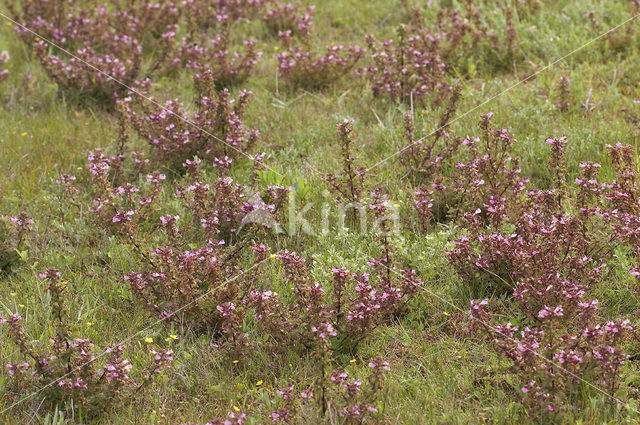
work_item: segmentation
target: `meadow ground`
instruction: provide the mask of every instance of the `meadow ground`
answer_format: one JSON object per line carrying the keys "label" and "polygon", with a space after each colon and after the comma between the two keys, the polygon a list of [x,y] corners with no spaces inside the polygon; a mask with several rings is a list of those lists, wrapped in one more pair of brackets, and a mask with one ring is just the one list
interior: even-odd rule
{"label": "meadow ground", "polygon": [[[355,165],[369,167],[361,199],[366,206],[373,202],[372,189],[383,187],[400,222],[389,238],[395,271],[409,266],[423,282],[412,295],[403,299],[400,310],[370,328],[356,349],[343,340],[294,347],[262,327],[247,293],[234,302],[247,310],[240,326],[251,342],[248,350],[233,351],[219,325],[202,330],[185,319],[160,321],[135,295],[124,275],[150,267],[146,253],[167,241],[159,233],[159,215],[179,214],[181,228],[195,227],[181,247],[190,250],[208,243],[190,206],[173,195],[178,187],[193,183],[185,173],[152,160],[151,166],[168,176],[155,200],[154,221],[140,224],[133,237],[96,222],[92,206],[97,190],[88,169],[87,153],[98,146],[110,155],[117,152],[120,139],[118,112],[55,83],[36,55],[33,40],[19,37],[10,21],[0,18],[0,49],[7,52],[9,76],[0,86],[0,212],[11,229],[10,217],[23,213],[34,219],[33,230],[15,247],[8,233],[0,233],[0,246],[7,261],[0,275],[0,318],[18,311],[29,341],[39,350],[57,333],[55,299],[39,273],[51,267],[62,272],[70,335],[93,341],[96,355],[123,341],[133,372],[148,367],[150,348],[173,351],[173,362],[130,395],[91,412],[72,404],[69,394],[52,403],[51,386],[19,384],[5,363],[17,361],[21,350],[5,324],[0,342],[0,423],[48,423],[162,424],[203,423],[243,412],[247,424],[271,423],[273,413],[290,406],[293,423],[469,424],[486,423],[638,423],[639,369],[634,359],[640,351],[633,337],[617,344],[630,357],[615,374],[616,384],[600,384],[599,365],[573,369],[580,375],[563,379],[552,395],[557,412],[522,399],[529,373],[517,368],[469,319],[470,300],[487,298],[496,312],[492,320],[533,326],[509,291],[475,285],[453,266],[449,253],[456,239],[473,231],[463,220],[418,217],[414,205],[415,182],[396,152],[407,144],[404,131],[405,114],[413,109],[417,137],[434,134],[444,108],[430,99],[423,103],[372,95],[372,84],[356,70],[373,62],[366,54],[353,71],[322,88],[293,86],[278,71],[276,55],[287,48],[265,26],[260,17],[233,22],[234,41],[254,37],[263,54],[248,80],[231,91],[235,95],[241,87],[253,92],[243,119],[246,127],[260,130],[261,138],[251,154],[264,152],[266,168],[253,175],[252,161],[237,154],[229,173],[238,182],[263,193],[268,185],[281,184],[296,193],[296,211],[302,211],[311,229],[293,227],[289,200],[281,217],[285,232],[258,231],[227,238],[227,244],[265,243],[273,254],[290,250],[307,259],[308,275],[305,285],[317,282],[329,293],[334,284],[332,267],[365,270],[384,247],[374,229],[343,228],[337,221],[338,201],[322,176],[342,170],[344,160],[335,124],[353,117],[352,155]],[[507,129],[514,139],[509,155],[520,158],[520,175],[531,188],[552,189],[556,183],[547,138],[565,136],[566,185],[572,186],[585,160],[602,163],[598,181],[611,181],[617,175],[605,145],[621,142],[637,157],[640,116],[640,66],[638,21],[634,18],[608,36],[592,40],[638,13],[630,0],[525,1],[508,2],[480,1],[472,4],[497,39],[497,45],[460,51],[448,62],[443,80],[460,87],[461,98],[446,132],[456,136],[480,136],[480,115],[492,112],[493,127]],[[396,28],[416,14],[396,0],[325,0],[316,4],[311,43],[318,47],[342,44],[366,47],[365,36],[372,33],[379,40],[397,36]],[[629,270],[636,266],[635,244],[617,245],[607,253],[607,268],[588,289],[586,297],[599,299],[598,323],[625,318],[638,322],[638,283]],[[340,416],[338,407],[354,401],[335,389],[335,400],[291,403],[277,390],[289,387],[323,389],[332,382],[326,370],[343,369],[366,385],[370,359],[380,356],[388,359],[390,371],[372,403],[378,412],[360,416]],[[301,296],[280,255],[269,255],[254,274],[251,254],[242,254],[235,267],[247,270],[254,289],[278,291],[291,306]],[[181,66],[175,71],[155,73],[152,95],[159,100],[177,98],[191,106],[197,97],[191,70]],[[438,10],[472,3],[436,0],[418,3],[426,27],[436,27]],[[506,8],[512,11],[516,50],[504,58]],[[130,128],[127,150],[145,151],[154,159],[148,141]],[[75,175],[78,194],[72,198],[56,181],[61,174]],[[219,172],[204,160],[201,180],[214,185]],[[443,174],[455,175],[455,165],[446,165]],[[65,56],[49,45],[47,54]],[[143,187],[144,176],[130,181]],[[593,11],[598,27],[585,15]],[[182,21],[179,35],[190,31]],[[293,321],[293,327],[312,324]]]}

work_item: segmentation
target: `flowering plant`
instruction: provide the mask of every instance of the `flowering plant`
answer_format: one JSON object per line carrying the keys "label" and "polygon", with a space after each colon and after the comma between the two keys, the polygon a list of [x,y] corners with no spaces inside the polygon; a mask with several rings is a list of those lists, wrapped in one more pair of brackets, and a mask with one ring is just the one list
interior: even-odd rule
{"label": "flowering plant", "polygon": [[[77,3],[59,2],[21,1],[21,7],[12,7],[15,19],[21,25],[16,25],[16,31],[28,43],[35,42],[37,56],[50,77],[57,83],[60,90],[72,94],[81,94],[104,102],[113,107],[115,98],[124,95],[129,87],[148,87],[147,77],[169,59],[177,28],[178,12],[172,1],[163,1],[154,4],[141,2],[118,2],[113,11],[105,5],[85,9]],[[146,63],[145,51],[154,49],[162,53]],[[49,51],[48,44],[41,37],[55,44],[57,48]],[[61,49],[70,52],[73,56],[69,58]]]}
{"label": "flowering plant", "polygon": [[[133,396],[141,387],[150,384],[153,376],[168,366],[172,360],[172,350],[153,352],[154,356],[145,371],[139,373],[141,379],[138,383],[132,375],[132,365],[124,356],[124,347],[120,345],[107,348],[103,354],[96,356],[93,342],[73,335],[65,294],[67,282],[62,280],[60,272],[54,269],[49,269],[39,276],[48,282],[47,291],[51,298],[51,314],[56,333],[48,339],[48,346],[43,347],[35,343],[28,336],[21,322],[22,318],[17,312],[1,318],[0,322],[8,328],[7,333],[8,339],[18,348],[18,358],[7,362],[6,367],[11,378],[9,382],[16,396],[36,390],[45,392],[47,403],[60,405],[71,410],[83,410],[89,415],[97,415],[121,399]],[[106,354],[106,363],[99,360]]]}
{"label": "flowering plant", "polygon": [[447,73],[453,68],[475,74],[475,57],[482,57],[482,63],[488,63],[498,68],[509,68],[516,57],[516,35],[513,10],[509,7],[503,8],[504,26],[502,37],[490,29],[496,27],[496,23],[487,23],[485,17],[475,5],[468,3],[462,12],[456,8],[438,8],[433,25],[426,25],[423,11],[418,7],[409,7],[409,3],[404,1],[409,21],[397,28],[397,39],[378,41],[370,34],[366,38],[373,64],[359,71],[369,82],[374,96],[385,97],[419,105],[432,104],[439,105],[451,89]]}
{"label": "flowering plant", "polygon": [[183,170],[182,164],[196,156],[201,159],[211,161],[215,158],[235,158],[248,152],[257,142],[259,134],[257,130],[244,128],[243,117],[251,92],[242,90],[237,99],[233,99],[228,89],[217,90],[214,75],[210,70],[194,77],[194,81],[198,96],[196,113],[187,114],[183,108],[183,104],[177,100],[166,101],[163,108],[153,107],[136,97],[127,97],[121,102],[123,113],[140,137],[146,140],[152,148],[153,160],[175,171]]}
{"label": "flowering plant", "polygon": [[301,45],[293,45],[293,30],[284,30],[280,35],[286,48],[283,52],[277,55],[279,73],[287,83],[294,87],[301,87],[309,89],[320,89],[339,79],[350,72],[364,55],[365,49],[355,46],[332,45],[326,47],[326,53],[316,52],[312,50],[310,35],[310,23],[305,29]]}
{"label": "flowering plant", "polygon": [[182,63],[188,68],[196,72],[197,77],[207,71],[211,71],[215,85],[218,90],[235,87],[245,82],[249,77],[262,54],[256,47],[256,42],[252,39],[242,41],[244,51],[236,50],[231,52],[231,35],[230,24],[226,18],[222,17],[221,28],[212,39],[205,33],[184,37],[173,63]]}
{"label": "flowering plant", "polygon": [[189,28],[198,29],[204,32],[222,22],[227,21],[237,21],[243,19],[251,19],[259,15],[263,8],[271,0],[217,0],[213,1],[207,0],[184,0],[181,4],[181,8],[185,17],[185,21]]}
{"label": "flowering plant", "polygon": [[[606,49],[610,49],[614,52],[620,52],[624,51],[632,44],[637,34],[637,29],[633,26],[629,26],[619,31],[606,31],[610,26],[603,18],[598,16],[595,12],[591,11],[585,14],[585,16],[589,21],[594,32],[598,34],[602,34],[606,42],[603,46]],[[634,1],[630,2],[629,16],[637,15],[639,7]]]}
{"label": "flowering plant", "polygon": [[334,195],[337,201],[343,204],[344,207],[350,208],[351,215],[350,216],[351,223],[354,224],[357,217],[358,211],[362,212],[361,197],[365,187],[365,181],[366,169],[363,167],[357,167],[354,160],[353,149],[353,119],[346,119],[336,125],[338,140],[340,144],[342,164],[342,171],[336,174],[332,173],[327,174],[323,179],[327,184],[329,189]]}
{"label": "flowering plant", "polygon": [[374,65],[363,68],[359,72],[364,75],[369,82],[374,96],[401,100],[406,103],[413,102],[417,104],[424,104],[428,98],[433,98],[436,103],[440,97],[450,89],[446,76],[446,65],[442,58],[439,39],[431,34],[426,28],[420,29],[415,29],[402,24],[397,30],[398,38],[395,42],[392,38],[378,43],[372,35],[367,36],[366,40]]}
{"label": "flowering plant", "polygon": [[[129,182],[125,175],[126,170],[125,165],[126,155],[122,153],[107,156],[100,148],[96,148],[88,154],[87,168],[91,176],[91,186],[92,204],[89,208],[93,222],[110,233],[123,235],[135,243],[135,234],[138,227],[149,220],[154,214],[157,200],[162,191],[162,184],[167,176],[158,172],[148,173],[144,178],[144,182],[138,186]],[[145,157],[143,152],[132,152],[131,156],[133,164],[132,176],[131,180],[138,181],[138,176],[145,171],[148,161]],[[76,204],[80,202],[78,189],[74,188],[75,176],[62,175],[58,180],[59,184],[65,187],[65,191]]]}
{"label": "flowering plant", "polygon": [[28,235],[33,231],[34,220],[23,213],[15,216],[0,216],[0,275],[10,272],[20,257],[20,251],[24,250]]}
{"label": "flowering plant", "polygon": [[404,119],[404,133],[406,144],[400,151],[400,161],[414,181],[418,183],[431,181],[435,180],[446,162],[451,161],[459,148],[463,139],[451,136],[448,131],[449,124],[454,115],[461,97],[459,85],[452,91],[440,116],[435,130],[430,135],[417,139],[413,113],[407,112]]}
{"label": "flowering plant", "polygon": [[386,379],[385,372],[390,370],[388,360],[381,358],[373,358],[368,365],[370,370],[364,382],[357,379],[350,380],[348,371],[341,369],[335,369],[329,374],[318,377],[315,387],[307,387],[301,390],[296,389],[296,383],[276,391],[279,397],[278,409],[271,414],[271,423],[276,424],[294,424],[303,410],[314,402],[319,405],[323,416],[327,414],[331,417],[342,417],[342,423],[352,425],[369,423],[370,419],[375,421],[379,410],[379,405],[383,400],[379,397]]}
{"label": "flowering plant", "polygon": [[570,88],[569,86],[571,81],[569,77],[562,76],[559,81],[557,85],[558,92],[557,96],[558,100],[557,106],[559,110],[564,111],[568,110],[571,104],[570,100],[571,94]]}
{"label": "flowering plant", "polygon": [[8,56],[3,53],[4,54],[0,54],[0,83],[1,83],[6,80],[9,76],[9,70],[5,68],[8,61]]}
{"label": "flowering plant", "polygon": [[270,290],[265,291],[251,290],[250,302],[253,307],[261,329],[277,342],[288,346],[311,349],[328,344],[335,350],[351,351],[379,325],[386,323],[398,314],[403,305],[415,294],[416,288],[422,284],[413,270],[404,269],[401,274],[402,278],[394,278],[389,269],[391,262],[388,251],[382,257],[371,261],[372,272],[352,272],[343,267],[332,268],[333,282],[328,293],[318,282],[311,282],[307,265],[307,260],[290,251],[284,251],[276,256],[282,260],[285,277],[293,287],[295,299],[290,301]]}
{"label": "flowering plant", "polygon": [[[619,388],[621,381],[620,370],[628,357],[621,348],[627,339],[635,336],[635,328],[627,319],[603,320],[598,315],[599,302],[589,294],[605,277],[606,261],[615,243],[625,240],[621,233],[609,230],[606,223],[618,224],[617,208],[610,213],[601,197],[604,189],[618,185],[612,193],[619,194],[635,186],[623,176],[636,175],[627,173],[624,146],[612,147],[613,162],[620,161],[619,180],[608,186],[596,183],[597,166],[583,163],[583,174],[577,180],[577,193],[567,188],[564,156],[565,138],[549,138],[546,143],[551,147],[550,164],[554,185],[551,190],[526,189],[516,170],[504,164],[509,155],[500,148],[502,155],[496,158],[491,152],[473,161],[474,173],[469,173],[459,165],[466,175],[485,182],[476,184],[477,204],[484,199],[482,206],[467,208],[464,217],[468,233],[454,241],[454,248],[449,251],[450,262],[478,297],[489,292],[512,293],[516,309],[515,323],[497,324],[487,300],[472,301],[470,313],[501,354],[509,359],[522,383],[522,398],[534,412],[551,412],[567,408],[576,400],[583,382],[592,382],[612,394]],[[496,135],[506,143],[511,139],[504,131],[498,133],[488,127],[485,116],[482,127],[489,139],[497,142]],[[620,208],[627,204],[628,196],[622,195]],[[493,175],[485,173],[490,163],[493,167]]]}
{"label": "flowering plant", "polygon": [[[278,185],[266,187],[262,196],[259,191],[249,197],[247,186],[235,183],[229,175],[229,168],[233,161],[227,157],[214,159],[217,176],[210,182],[199,166],[200,159],[185,160],[184,167],[187,171],[186,184],[177,186],[173,195],[187,215],[181,217],[176,213],[162,214],[157,210],[166,176],[157,172],[148,174],[138,186],[127,181],[132,177],[136,181],[148,164],[142,154],[134,153],[131,166],[125,163],[125,154],[107,156],[98,148],[89,154],[88,169],[91,176],[89,195],[93,204],[89,209],[93,223],[127,241],[144,265],[141,271],[125,275],[133,294],[142,306],[158,317],[190,325],[195,331],[212,331],[218,335],[229,334],[230,340],[245,339],[231,332],[243,323],[235,314],[244,314],[242,304],[248,293],[245,286],[249,280],[244,274],[245,258],[243,254],[251,239],[262,235],[267,227],[279,224],[289,189]],[[83,199],[75,184],[75,176],[62,175],[58,180],[74,203],[81,206]],[[254,264],[264,260],[268,248],[257,244],[254,248]]]}
{"label": "flowering plant", "polygon": [[[590,300],[579,297],[579,302],[572,302],[566,294],[563,299],[570,304],[566,310],[561,304],[546,306],[539,311],[534,321],[527,321],[520,326],[509,323],[491,326],[492,313],[487,309],[487,300],[471,302],[470,314],[479,321],[499,353],[510,360],[522,383],[521,398],[535,414],[542,414],[561,411],[570,407],[579,396],[584,382],[591,383],[605,389],[608,394],[615,394],[621,383],[621,369],[628,358],[621,346],[630,338],[635,336],[635,327],[626,319],[604,322],[600,322],[596,317],[597,299]],[[567,282],[563,287],[571,288],[571,283]]]}
{"label": "flowering plant", "polygon": [[442,57],[449,64],[465,70],[475,58],[482,57],[483,63],[494,69],[509,69],[517,57],[517,33],[515,28],[514,11],[511,6],[501,6],[494,18],[483,12],[478,5],[469,3],[464,9],[450,8],[438,9],[435,21],[435,31],[442,44]]}
{"label": "flowering plant", "polygon": [[289,30],[293,34],[299,34],[303,39],[308,38],[315,13],[315,6],[310,6],[306,12],[301,12],[299,8],[289,3],[279,3],[267,11],[263,18],[264,22],[266,26],[272,34],[281,34]]}

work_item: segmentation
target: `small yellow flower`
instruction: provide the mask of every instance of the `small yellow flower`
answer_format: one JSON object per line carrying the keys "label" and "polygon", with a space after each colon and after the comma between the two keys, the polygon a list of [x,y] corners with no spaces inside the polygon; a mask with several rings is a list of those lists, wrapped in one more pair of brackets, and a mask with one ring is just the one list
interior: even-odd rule
{"label": "small yellow flower", "polygon": [[272,259],[276,257],[276,254],[272,253],[271,255],[270,253],[270,258]]}
{"label": "small yellow flower", "polygon": [[260,380],[256,382],[256,386],[261,386],[263,384],[263,380]]}
{"label": "small yellow flower", "polygon": [[81,167],[77,167],[77,170],[80,171],[84,168]]}
{"label": "small yellow flower", "polygon": [[36,37],[35,40],[37,42],[38,42],[42,40],[38,37]]}
{"label": "small yellow flower", "polygon": [[26,307],[22,304],[19,304],[20,309],[21,308],[22,308]]}
{"label": "small yellow flower", "polygon": [[350,363],[354,364],[354,362],[355,364],[357,360],[355,358],[351,360],[350,359]]}
{"label": "small yellow flower", "polygon": [[233,360],[233,364],[237,364],[239,361],[240,360]]}
{"label": "small yellow flower", "polygon": [[64,280],[62,281],[61,282],[62,285],[67,285],[69,282],[65,280]]}
{"label": "small yellow flower", "polygon": [[446,316],[447,316],[451,315],[447,312],[442,313]]}
{"label": "small yellow flower", "polygon": [[240,408],[234,405],[233,408],[236,412],[240,412]]}
{"label": "small yellow flower", "polygon": [[14,297],[17,295],[15,292],[11,292],[10,294],[13,298]]}
{"label": "small yellow flower", "polygon": [[153,342],[153,338],[149,337],[148,337],[143,340],[147,343],[151,343]]}
{"label": "small yellow flower", "polygon": [[172,334],[170,335],[168,336],[170,337],[165,338],[165,341],[168,342],[175,340],[179,339],[178,338],[177,335],[173,334]]}
{"label": "small yellow flower", "polygon": [[24,137],[28,135],[28,133],[26,132],[24,132],[20,134],[22,135],[20,136]]}
{"label": "small yellow flower", "polygon": [[93,322],[88,322],[85,324],[89,327],[93,326]]}
{"label": "small yellow flower", "polygon": [[274,46],[274,51],[278,51],[279,50],[279,46]]}

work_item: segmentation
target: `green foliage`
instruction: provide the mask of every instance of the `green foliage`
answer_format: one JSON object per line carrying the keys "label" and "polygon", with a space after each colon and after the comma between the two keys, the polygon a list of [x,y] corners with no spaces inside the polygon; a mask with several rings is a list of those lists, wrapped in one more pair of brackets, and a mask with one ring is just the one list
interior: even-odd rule
{"label": "green foliage", "polygon": [[[183,158],[160,171],[168,177],[156,201],[157,209],[138,231],[136,245],[120,235],[97,230],[91,215],[90,178],[85,161],[88,151],[101,146],[112,155],[133,150],[151,155],[149,142],[130,132],[123,139],[116,115],[98,101],[84,102],[86,94],[60,88],[41,65],[32,44],[24,42],[8,24],[0,26],[0,51],[7,51],[7,77],[0,85],[0,215],[8,217],[27,211],[34,217],[36,231],[18,245],[12,225],[0,219],[0,316],[18,312],[33,347],[46,347],[54,329],[48,297],[35,273],[45,266],[59,268],[71,283],[67,289],[73,336],[83,335],[100,347],[115,345],[132,336],[128,356],[135,369],[143,367],[148,359],[149,339],[175,351],[172,372],[158,375],[154,390],[140,389],[135,401],[102,412],[99,418],[88,418],[64,406],[50,407],[36,396],[5,412],[16,394],[8,391],[10,378],[5,366],[15,351],[3,332],[0,347],[0,422],[60,424],[204,423],[240,410],[248,415],[247,423],[268,423],[270,414],[283,406],[275,390],[319,378],[318,357],[283,346],[277,355],[261,349],[249,349],[241,356],[230,358],[221,347],[220,332],[196,332],[178,320],[160,322],[139,304],[123,277],[150,264],[142,255],[167,242],[157,217],[179,214],[189,242],[181,250],[192,249],[206,242],[192,210],[174,197],[177,187],[189,184],[181,169]],[[251,168],[243,154],[233,159],[233,180],[259,190],[276,185],[292,188],[297,208],[310,207],[303,217],[314,226],[322,221],[322,204],[336,210],[336,203],[325,195],[322,175],[343,169],[343,158],[335,138],[335,123],[353,116],[358,134],[351,147],[360,166],[373,167],[367,174],[368,187],[384,186],[400,210],[401,231],[393,239],[397,267],[413,266],[425,284],[405,310],[377,328],[353,350],[331,360],[331,368],[348,369],[350,379],[366,380],[369,359],[382,355],[389,359],[391,370],[376,403],[379,423],[507,423],[634,423],[640,386],[637,361],[625,363],[617,403],[588,385],[577,388],[575,407],[554,418],[536,417],[521,404],[521,384],[506,361],[467,329],[469,299],[475,296],[450,266],[444,251],[466,232],[460,222],[452,219],[450,206],[461,203],[452,192],[435,201],[428,227],[410,227],[414,179],[395,153],[407,143],[402,125],[408,112],[413,113],[415,139],[433,140],[444,106],[376,98],[357,68],[373,66],[369,50],[351,73],[315,92],[287,90],[275,56],[285,48],[260,18],[271,6],[242,11],[245,0],[223,0],[232,10],[232,40],[257,39],[256,47],[264,53],[241,88],[254,92],[242,118],[247,127],[260,130],[261,138],[253,153],[265,152],[264,168]],[[637,151],[640,133],[639,54],[637,20],[594,43],[592,38],[638,13],[630,2],[611,0],[476,2],[464,0],[421,2],[420,24],[438,29],[438,10],[455,7],[469,20],[477,13],[480,19],[455,48],[451,48],[443,81],[451,85],[460,80],[460,99],[446,131],[455,136],[474,135],[479,116],[492,110],[495,128],[508,128],[515,140],[512,154],[520,158],[521,177],[547,190],[556,178],[547,164],[548,148],[543,142],[549,137],[567,135],[566,164],[569,184],[579,175],[579,162],[601,161],[600,181],[611,181],[615,171],[606,154],[605,144],[620,141]],[[364,34],[373,34],[376,40],[393,39],[395,27],[412,23],[411,2],[380,0],[328,0],[316,3],[312,37],[313,46],[365,46]],[[275,253],[289,248],[310,259],[310,280],[331,290],[331,267],[338,265],[360,271],[378,251],[377,236],[334,228],[319,235],[245,232],[246,243],[263,242]],[[614,320],[635,315],[639,301],[636,283],[628,271],[634,267],[636,253],[624,246],[612,251],[603,285],[594,289],[603,319]],[[156,68],[152,74],[157,85],[144,88],[156,99],[175,99],[193,106],[193,70]],[[292,306],[296,297],[279,264],[268,255],[261,272],[247,275],[248,289],[276,292]],[[523,323],[506,288],[491,298],[494,313],[514,323]],[[241,325],[256,348],[269,339],[251,314],[246,314]],[[152,49],[157,38],[146,39],[142,75],[158,60],[176,55]],[[187,15],[212,37],[216,34],[214,1],[203,15]],[[79,177],[73,185],[81,192],[75,201],[55,181],[62,173]],[[315,403],[301,407],[293,423],[322,417],[322,406]],[[210,158],[202,162],[203,181],[213,183],[219,175]],[[489,296],[509,273],[480,277],[494,286],[479,291]],[[178,41],[192,30],[182,20],[175,36]],[[635,358],[640,351],[636,342],[628,342],[623,349]],[[250,256],[238,258],[237,267],[246,271],[251,263]],[[473,45],[472,34],[495,33]],[[301,12],[313,3],[306,0],[294,2]],[[515,29],[515,42],[509,45],[507,27]],[[340,423],[340,416],[327,414],[324,421]],[[548,64],[580,47],[552,68]],[[442,172],[451,176],[455,166],[444,166]],[[104,81],[100,89],[112,90],[111,81]],[[570,77],[567,90],[558,83]],[[52,47],[46,52],[65,57]],[[451,152],[452,164],[460,153]],[[571,105],[559,111],[558,103]]]}

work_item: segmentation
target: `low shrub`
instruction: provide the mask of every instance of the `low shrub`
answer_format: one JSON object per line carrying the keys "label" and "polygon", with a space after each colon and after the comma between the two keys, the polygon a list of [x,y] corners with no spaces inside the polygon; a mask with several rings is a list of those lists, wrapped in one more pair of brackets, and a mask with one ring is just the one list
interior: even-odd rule
{"label": "low shrub", "polygon": [[[470,313],[501,354],[510,360],[521,383],[522,399],[537,417],[569,410],[580,405],[586,382],[598,386],[612,396],[622,383],[621,369],[628,357],[623,350],[624,343],[636,337],[635,328],[627,319],[603,320],[598,313],[599,302],[591,295],[596,287],[607,281],[606,262],[617,244],[632,241],[618,225],[625,226],[625,219],[617,214],[628,206],[635,210],[635,202],[629,203],[630,193],[635,187],[630,151],[622,146],[610,147],[613,160],[618,166],[617,180],[610,184],[600,184],[596,181],[598,165],[583,163],[581,176],[575,180],[577,187],[568,187],[564,156],[566,138],[549,138],[546,143],[551,147],[550,166],[553,186],[550,190],[524,189],[524,183],[504,161],[497,161],[492,154],[482,156],[482,167],[475,170],[494,169],[496,179],[483,172],[464,173],[485,182],[475,190],[485,200],[482,206],[464,213],[467,234],[454,241],[454,247],[449,252],[450,262],[476,296],[498,293],[512,296],[514,311],[512,321],[505,324],[496,324],[498,315],[492,312],[487,300],[472,301]],[[505,159],[509,151],[500,149]],[[501,131],[501,139],[510,140]],[[494,192],[500,186],[501,193]]]}
{"label": "low shrub", "polygon": [[[118,2],[113,9],[102,6],[86,8],[78,3],[27,1],[12,7],[14,19],[22,25],[15,25],[18,33],[28,44],[35,43],[36,55],[50,78],[56,82],[60,91],[79,99],[91,98],[111,108],[115,105],[115,99],[127,93],[127,87],[144,88],[148,86],[148,77],[169,61],[177,29],[178,11],[171,1],[150,4],[137,2]],[[147,61],[145,51],[156,51],[161,53]],[[41,38],[51,41],[58,47],[50,49],[48,43]]]}
{"label": "low shrub", "polygon": [[[417,278],[415,271],[405,267],[398,278],[390,269],[394,267],[387,236],[381,236],[382,254],[369,262],[371,269],[365,272],[353,272],[343,267],[332,268],[333,284],[327,288],[311,280],[306,259],[286,250],[276,256],[282,261],[285,280],[293,287],[294,299],[289,299],[270,290],[251,290],[250,305],[254,308],[260,329],[276,343],[276,347],[296,347],[303,350],[313,350],[326,344],[334,351],[346,353],[356,350],[359,343],[363,340],[377,327],[393,320],[413,297],[417,289],[423,282]],[[379,209],[379,204],[373,204],[372,209]]]}
{"label": "low shrub", "polygon": [[251,92],[242,90],[236,99],[232,98],[228,89],[217,90],[214,75],[211,71],[206,71],[201,75],[195,76],[194,81],[198,97],[196,103],[197,111],[191,114],[186,113],[182,103],[177,100],[165,101],[163,109],[148,103],[137,97],[127,97],[120,103],[125,120],[131,124],[138,135],[150,144],[153,162],[176,172],[184,170],[182,164],[196,157],[211,162],[216,158],[237,158],[241,155],[246,155],[256,145],[259,135],[257,130],[245,128],[243,119]]}
{"label": "low shrub", "polygon": [[277,410],[271,414],[271,421],[275,424],[291,424],[298,423],[301,414],[308,418],[310,413],[305,411],[314,403],[318,406],[317,411],[321,413],[319,420],[326,416],[333,418],[340,417],[342,424],[363,424],[378,420],[379,409],[383,401],[380,393],[386,380],[385,373],[390,370],[388,361],[381,358],[373,358],[368,365],[370,371],[364,382],[357,379],[349,380],[349,373],[343,369],[335,369],[329,374],[323,374],[317,377],[315,386],[299,390],[297,384],[292,384],[285,388],[277,390],[279,401]]}
{"label": "low shrub", "polygon": [[281,34],[288,31],[293,35],[298,35],[308,39],[315,12],[315,6],[311,6],[307,8],[306,12],[302,12],[299,7],[295,6],[290,3],[278,3],[267,11],[263,18],[263,20],[268,30],[275,35]]}
{"label": "low shrub", "polygon": [[433,99],[435,104],[451,88],[447,82],[446,69],[446,64],[443,60],[439,40],[426,29],[415,29],[402,24],[397,30],[398,38],[395,42],[393,39],[377,42],[373,36],[369,35],[366,39],[373,65],[364,68],[358,71],[368,80],[374,96],[395,99],[408,103],[412,102],[418,105],[425,104],[428,99]]}
{"label": "low shrub", "polygon": [[221,27],[213,38],[204,33],[183,38],[182,43],[178,50],[174,63],[179,63],[194,71],[199,76],[208,71],[212,72],[212,77],[218,90],[236,87],[246,82],[262,54],[256,47],[256,42],[252,39],[242,41],[242,49],[232,49],[230,22],[221,22]]}
{"label": "low shrub", "polygon": [[276,56],[278,61],[278,73],[288,85],[312,90],[323,88],[338,80],[350,72],[364,55],[365,49],[355,46],[333,45],[326,47],[326,53],[316,52],[311,45],[310,28],[300,43],[294,46],[293,32],[289,30],[280,33],[286,50]]}
{"label": "low shrub", "polygon": [[152,351],[147,368],[133,375],[132,364],[125,358],[125,348],[120,345],[110,347],[98,355],[93,343],[89,340],[75,336],[75,326],[71,321],[66,299],[66,281],[62,280],[60,272],[53,268],[39,274],[41,278],[47,281],[47,292],[50,297],[52,323],[55,332],[48,340],[48,344],[40,344],[27,334],[21,322],[22,317],[16,313],[3,317],[0,321],[7,329],[8,340],[18,349],[16,358],[6,363],[6,367],[10,376],[8,383],[11,397],[18,398],[25,395],[32,395],[34,391],[40,392],[48,404],[77,413],[83,412],[88,416],[96,416],[118,403],[135,396],[139,389],[152,383],[154,375],[170,366],[173,359],[171,350]]}

